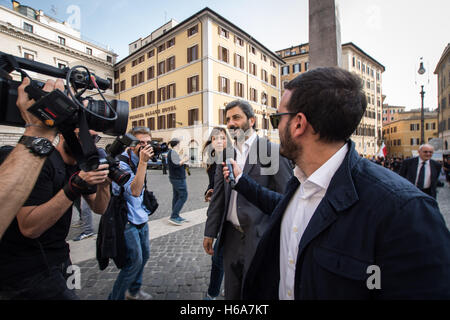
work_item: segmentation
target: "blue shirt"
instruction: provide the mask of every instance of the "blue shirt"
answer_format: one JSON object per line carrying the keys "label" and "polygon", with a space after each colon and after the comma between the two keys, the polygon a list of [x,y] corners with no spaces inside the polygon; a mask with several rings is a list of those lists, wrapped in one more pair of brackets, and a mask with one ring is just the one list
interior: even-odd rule
{"label": "blue shirt", "polygon": [[[131,176],[127,183],[123,185],[124,189],[124,197],[126,201],[128,209],[128,220],[132,223],[137,225],[145,223],[148,221],[148,216],[150,212],[143,203],[144,186],[138,197],[133,197],[130,186],[134,179],[135,175],[131,168],[129,164],[122,161],[120,161],[120,169],[121,169],[129,173]],[[120,195],[120,186],[113,182],[112,185],[113,195]],[[139,162],[139,158],[131,151],[131,160],[137,169]],[[128,153],[124,152],[122,155],[128,157]]]}

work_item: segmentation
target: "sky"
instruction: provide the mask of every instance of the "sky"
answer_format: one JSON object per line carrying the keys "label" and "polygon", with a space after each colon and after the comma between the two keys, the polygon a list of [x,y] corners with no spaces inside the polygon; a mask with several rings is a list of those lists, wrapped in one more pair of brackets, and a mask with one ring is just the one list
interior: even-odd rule
{"label": "sky", "polygon": [[[248,33],[269,49],[275,51],[308,42],[308,0],[229,0],[223,1],[189,0],[137,0],[133,1],[79,0],[21,0],[21,4],[43,10],[46,14],[71,23],[79,28],[83,36],[109,46],[119,55],[118,61],[128,56],[128,44],[142,37],[143,38],[172,18],[180,22],[207,6]],[[450,41],[450,0],[336,0],[339,10],[342,43],[352,42],[387,68],[383,75],[383,93],[386,97],[385,104],[404,106],[408,109],[420,108],[421,101],[419,92],[417,72],[419,65],[419,59],[423,57],[429,80],[425,88],[425,108],[437,109],[437,76],[433,74],[437,64],[446,46]],[[11,3],[6,0],[0,0],[0,4]]]}

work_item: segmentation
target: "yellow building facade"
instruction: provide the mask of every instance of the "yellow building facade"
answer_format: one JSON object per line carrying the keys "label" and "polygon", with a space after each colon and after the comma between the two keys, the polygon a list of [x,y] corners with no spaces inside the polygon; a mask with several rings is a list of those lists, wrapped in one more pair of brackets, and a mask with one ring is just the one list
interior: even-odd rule
{"label": "yellow building facade", "polygon": [[[411,111],[401,112],[394,115],[394,120],[387,124],[383,128],[383,134],[389,157],[401,157],[405,158],[413,156],[413,151],[417,151],[420,146],[420,140],[421,132],[420,128],[421,120],[421,115],[420,110],[413,110]],[[427,142],[434,138],[436,138],[438,134],[437,129],[437,112],[425,112],[424,118],[425,120],[425,141]]]}
{"label": "yellow building facade", "polygon": [[450,155],[450,44],[448,44],[445,49],[438,63],[434,72],[438,77],[438,101],[439,109],[438,107],[439,134],[439,138],[441,138],[443,142],[443,155]]}
{"label": "yellow building facade", "polygon": [[152,137],[161,141],[167,142],[174,138],[180,139],[182,147],[188,149],[193,164],[199,164],[202,159],[202,148],[213,127],[225,125],[224,108],[230,102],[239,98],[251,103],[256,115],[258,133],[278,143],[278,132],[271,127],[268,115],[275,112],[281,97],[280,86],[280,66],[284,63],[280,58],[238,27],[208,8],[205,8],[191,17],[177,24],[131,54],[116,65],[114,87],[117,98],[128,101],[130,105],[130,111],[128,128],[140,126],[149,127],[152,131]]}
{"label": "yellow building facade", "polygon": [[[368,104],[366,112],[360,124],[352,137],[358,153],[368,156],[376,155],[381,144],[382,130],[382,105],[383,101],[382,88],[382,74],[385,70],[384,66],[357,46],[351,42],[342,45],[342,68],[352,72],[360,76],[367,99]],[[300,74],[309,70],[309,43],[276,51],[276,53],[286,62],[281,68],[281,87],[284,88],[284,84],[293,79]]]}

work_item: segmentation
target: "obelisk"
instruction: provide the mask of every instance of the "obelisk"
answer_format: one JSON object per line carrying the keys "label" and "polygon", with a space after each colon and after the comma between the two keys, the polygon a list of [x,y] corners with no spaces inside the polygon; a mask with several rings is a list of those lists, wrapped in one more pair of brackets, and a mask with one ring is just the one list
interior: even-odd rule
{"label": "obelisk", "polygon": [[342,66],[341,61],[342,52],[340,31],[339,14],[334,0],[309,0],[309,51],[310,69],[321,67]]}

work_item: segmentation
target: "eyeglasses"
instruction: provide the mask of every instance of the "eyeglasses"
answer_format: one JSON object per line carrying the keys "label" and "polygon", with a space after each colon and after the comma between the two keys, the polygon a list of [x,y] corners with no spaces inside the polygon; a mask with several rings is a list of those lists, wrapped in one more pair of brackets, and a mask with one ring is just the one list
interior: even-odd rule
{"label": "eyeglasses", "polygon": [[147,141],[139,141],[139,144],[142,145],[150,145],[151,144],[151,140]]}
{"label": "eyeglasses", "polygon": [[420,151],[423,153],[429,153],[433,154],[435,152],[431,151]]}
{"label": "eyeglasses", "polygon": [[299,113],[297,112],[287,112],[285,113],[279,113],[271,114],[270,117],[270,121],[273,127],[273,129],[278,129],[278,126],[281,120],[281,117],[284,115],[291,115]]}

